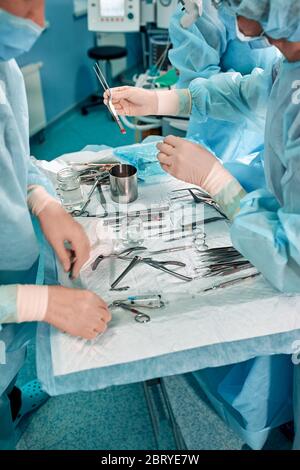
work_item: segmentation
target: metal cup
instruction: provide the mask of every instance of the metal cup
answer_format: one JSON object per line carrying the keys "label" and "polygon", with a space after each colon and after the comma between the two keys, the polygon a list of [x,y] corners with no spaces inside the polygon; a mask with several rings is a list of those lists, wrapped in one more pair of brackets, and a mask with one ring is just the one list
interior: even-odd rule
{"label": "metal cup", "polygon": [[134,166],[125,164],[121,164],[114,167],[110,171],[110,181],[111,197],[113,201],[122,204],[127,204],[135,201],[138,197],[138,183],[137,170]]}

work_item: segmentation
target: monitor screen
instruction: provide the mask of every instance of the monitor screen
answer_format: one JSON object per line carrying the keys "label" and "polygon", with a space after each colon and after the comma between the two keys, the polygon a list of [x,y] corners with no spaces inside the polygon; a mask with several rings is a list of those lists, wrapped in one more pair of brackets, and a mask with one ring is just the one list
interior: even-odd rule
{"label": "monitor screen", "polygon": [[100,13],[102,17],[124,17],[125,15],[125,4],[126,0],[100,0]]}

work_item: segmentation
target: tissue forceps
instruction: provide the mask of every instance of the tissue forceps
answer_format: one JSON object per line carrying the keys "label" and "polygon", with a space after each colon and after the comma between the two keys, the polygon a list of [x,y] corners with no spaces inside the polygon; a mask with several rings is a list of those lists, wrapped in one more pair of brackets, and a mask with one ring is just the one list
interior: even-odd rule
{"label": "tissue forceps", "polygon": [[205,204],[215,209],[222,217],[227,219],[227,217],[221,210],[218,205],[211,197],[211,196],[206,193],[198,188],[184,188],[186,189],[177,190],[173,191],[173,193],[186,191],[190,193],[185,196],[178,196],[172,198],[172,200],[177,200],[184,199],[189,196],[192,196],[193,199],[196,204],[201,204],[199,203]]}
{"label": "tissue forceps", "polygon": [[112,283],[111,288],[113,291],[117,286],[135,266],[141,263],[145,263],[154,268],[162,271],[172,276],[184,281],[189,282],[193,280],[193,278],[186,276],[171,270],[167,268],[168,265],[182,267],[187,266],[183,263],[175,261],[156,261],[151,258],[143,258],[139,256],[135,256],[133,259],[127,256],[119,256],[118,259],[126,260],[130,259],[131,261],[130,263],[120,276]]}
{"label": "tissue forceps", "polygon": [[105,77],[98,64],[96,62],[93,68],[96,75],[100,83],[104,90],[104,91],[108,92],[109,96],[107,107],[112,116],[117,124],[122,134],[126,134],[126,131],[120,119],[112,102],[112,94],[109,86]]}

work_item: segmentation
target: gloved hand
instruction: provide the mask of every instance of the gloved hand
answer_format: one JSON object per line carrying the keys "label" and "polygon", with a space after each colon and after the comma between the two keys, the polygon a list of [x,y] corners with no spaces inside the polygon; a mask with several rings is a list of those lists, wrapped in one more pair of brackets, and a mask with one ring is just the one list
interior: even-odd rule
{"label": "gloved hand", "polygon": [[208,184],[208,178],[214,168],[214,172],[223,172],[224,170],[222,165],[214,155],[200,145],[192,142],[187,141],[181,138],[172,136],[169,136],[165,138],[164,142],[157,145],[159,151],[158,158],[163,169],[178,179],[194,185],[197,185],[206,191],[211,194],[212,189]]}
{"label": "gloved hand", "polygon": [[161,164],[162,168],[173,176],[188,183],[199,186],[214,198],[228,218],[232,220],[239,211],[240,201],[246,194],[244,190],[236,179],[228,172],[214,155],[200,145],[185,140],[178,137],[168,136],[163,143],[159,143],[157,147],[159,151],[158,158]]}
{"label": "gloved hand", "polygon": [[183,0],[183,2],[185,6],[185,13],[180,22],[182,27],[184,28],[188,28],[192,26],[203,13],[203,0]]}
{"label": "gloved hand", "polygon": [[[157,91],[147,90],[137,87],[124,86],[111,89],[113,104],[118,114],[126,116],[139,116],[156,115],[158,112],[158,102]],[[109,94],[106,90],[104,94],[104,102],[107,106],[109,98]]]}
{"label": "gloved hand", "polygon": [[[71,270],[71,264],[74,263],[72,271],[73,278],[77,278],[82,267],[89,258],[90,252],[90,243],[88,238],[80,224],[79,224],[63,209],[61,205],[51,201],[38,215],[42,231],[58,257],[65,271],[68,272]],[[69,242],[73,250],[66,249],[64,242]]]}
{"label": "gloved hand", "polygon": [[46,314],[44,321],[65,332],[73,336],[80,337],[90,340],[107,330],[107,325],[111,319],[111,315],[105,302],[95,294],[86,290],[70,289],[59,286],[50,286],[48,289],[48,305]]}

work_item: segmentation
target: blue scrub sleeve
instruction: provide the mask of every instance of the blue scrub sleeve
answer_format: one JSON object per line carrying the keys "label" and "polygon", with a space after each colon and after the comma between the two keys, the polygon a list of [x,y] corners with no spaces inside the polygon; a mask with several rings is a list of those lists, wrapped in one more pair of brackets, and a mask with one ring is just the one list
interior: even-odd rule
{"label": "blue scrub sleeve", "polygon": [[51,182],[47,176],[43,174],[39,168],[35,165],[33,160],[31,159],[33,158],[28,158],[28,186],[37,185],[44,187],[49,194],[53,196],[55,196],[55,191]]}
{"label": "blue scrub sleeve", "polygon": [[242,117],[246,119],[252,125],[254,129],[261,129],[265,125],[267,106],[273,84],[273,64],[265,70],[257,68],[249,75],[243,76],[239,73],[235,72],[231,72],[220,74],[213,76],[208,80],[201,78],[194,80],[189,87],[192,96],[193,106],[193,111],[201,122],[205,122],[208,118],[212,118],[216,120],[240,123]]}
{"label": "blue scrub sleeve", "polygon": [[180,5],[172,17],[169,29],[170,38],[173,46],[169,53],[169,58],[172,64],[180,73],[177,88],[187,88],[191,81],[201,76],[207,78],[221,71],[220,65],[221,57],[226,47],[226,29],[214,10],[214,16],[205,10],[203,16],[196,21],[192,26],[186,29],[182,27],[180,22],[183,15],[182,7]]}
{"label": "blue scrub sleeve", "polygon": [[240,213],[236,217],[231,229],[231,234],[234,245],[242,254],[254,264],[257,268],[278,290],[290,293],[300,293],[300,247],[299,243],[300,223],[300,168],[299,164],[300,134],[299,122],[300,112],[294,117],[291,124],[289,109],[287,109],[283,128],[286,133],[284,141],[282,159],[285,163],[285,172],[281,180],[282,196],[283,200],[280,205],[272,193],[267,190],[261,190],[251,193],[242,200]]}

